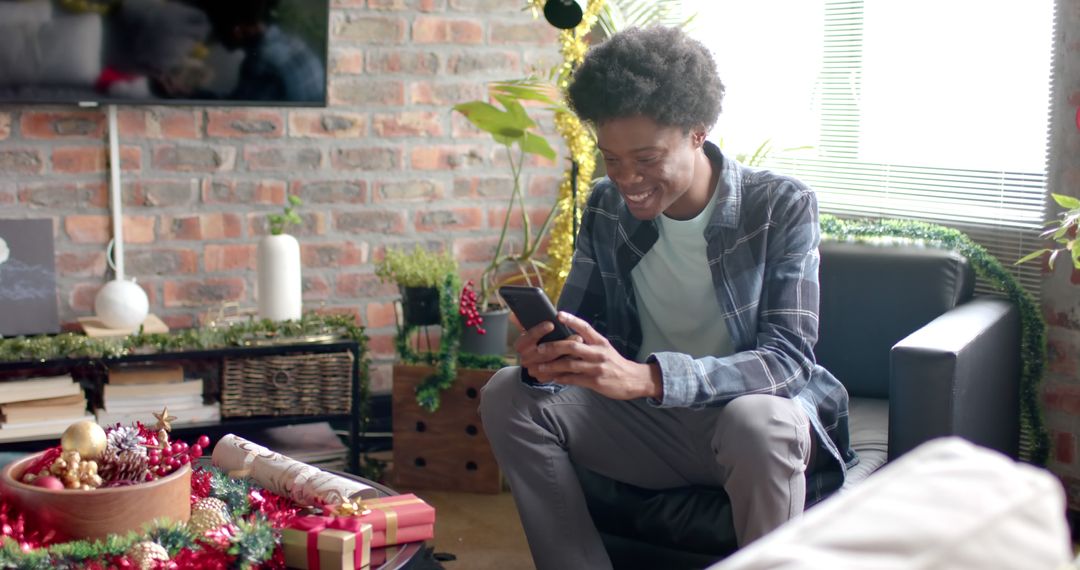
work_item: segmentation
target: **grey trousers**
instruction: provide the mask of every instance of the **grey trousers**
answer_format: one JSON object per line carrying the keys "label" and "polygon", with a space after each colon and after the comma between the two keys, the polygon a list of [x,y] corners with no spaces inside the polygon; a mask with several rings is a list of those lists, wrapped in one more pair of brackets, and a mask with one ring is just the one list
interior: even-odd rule
{"label": "grey trousers", "polygon": [[495,374],[481,391],[480,414],[497,461],[507,478],[538,570],[601,569],[612,566],[588,511],[573,463],[602,475],[644,488],[661,489],[691,485],[722,486],[730,496],[737,542],[745,545],[801,513],[804,507],[806,483],[805,474],[811,451],[811,426],[805,412],[793,400],[765,395],[742,396],[722,407],[698,410],[652,407],[645,400],[616,401],[586,389],[573,386],[553,395],[521,383],[518,367],[506,367]]}

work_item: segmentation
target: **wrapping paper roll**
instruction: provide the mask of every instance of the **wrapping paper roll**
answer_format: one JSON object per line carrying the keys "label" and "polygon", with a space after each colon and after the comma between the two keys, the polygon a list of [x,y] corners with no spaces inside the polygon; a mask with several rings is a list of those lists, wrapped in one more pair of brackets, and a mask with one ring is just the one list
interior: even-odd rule
{"label": "wrapping paper roll", "polygon": [[349,500],[376,498],[379,492],[370,486],[355,480],[327,472],[310,465],[299,462],[232,434],[228,434],[221,438],[215,446],[212,455],[212,464],[235,477],[247,477],[272,492],[290,498],[301,505],[312,505],[320,502],[330,505],[338,505]]}

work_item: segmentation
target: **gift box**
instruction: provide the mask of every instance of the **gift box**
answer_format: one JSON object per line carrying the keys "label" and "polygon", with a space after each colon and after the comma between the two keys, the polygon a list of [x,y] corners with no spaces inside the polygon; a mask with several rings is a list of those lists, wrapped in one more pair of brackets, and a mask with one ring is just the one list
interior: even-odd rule
{"label": "gift box", "polygon": [[364,500],[359,506],[361,510],[354,518],[371,525],[373,529],[371,548],[427,540],[434,537],[435,508],[413,494],[404,494],[374,499]]}
{"label": "gift box", "polygon": [[286,567],[308,570],[359,570],[369,565],[372,540],[372,526],[354,518],[311,516],[303,516],[295,519],[281,529]]}

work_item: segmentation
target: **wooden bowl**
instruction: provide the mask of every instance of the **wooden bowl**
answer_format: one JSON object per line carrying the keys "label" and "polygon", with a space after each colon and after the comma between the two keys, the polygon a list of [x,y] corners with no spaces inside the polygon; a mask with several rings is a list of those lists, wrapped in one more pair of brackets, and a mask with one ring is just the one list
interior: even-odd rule
{"label": "wooden bowl", "polygon": [[91,490],[51,490],[22,483],[18,481],[25,471],[41,454],[36,454],[7,465],[0,473],[0,487],[18,504],[30,523],[38,528],[55,530],[62,539],[102,539],[109,535],[141,529],[144,524],[160,518],[167,518],[173,521],[186,521],[190,518],[191,468],[188,464],[162,478],[140,484]]}

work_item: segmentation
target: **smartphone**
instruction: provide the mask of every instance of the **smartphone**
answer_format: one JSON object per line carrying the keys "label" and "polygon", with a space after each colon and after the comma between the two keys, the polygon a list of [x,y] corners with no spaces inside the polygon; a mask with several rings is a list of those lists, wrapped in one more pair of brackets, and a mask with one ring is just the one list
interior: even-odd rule
{"label": "smartphone", "polygon": [[558,321],[556,309],[542,289],[536,287],[507,285],[499,288],[499,293],[517,318],[521,325],[527,330],[546,321],[552,322],[555,326],[554,330],[541,338],[540,343],[563,340],[574,334],[566,325]]}

